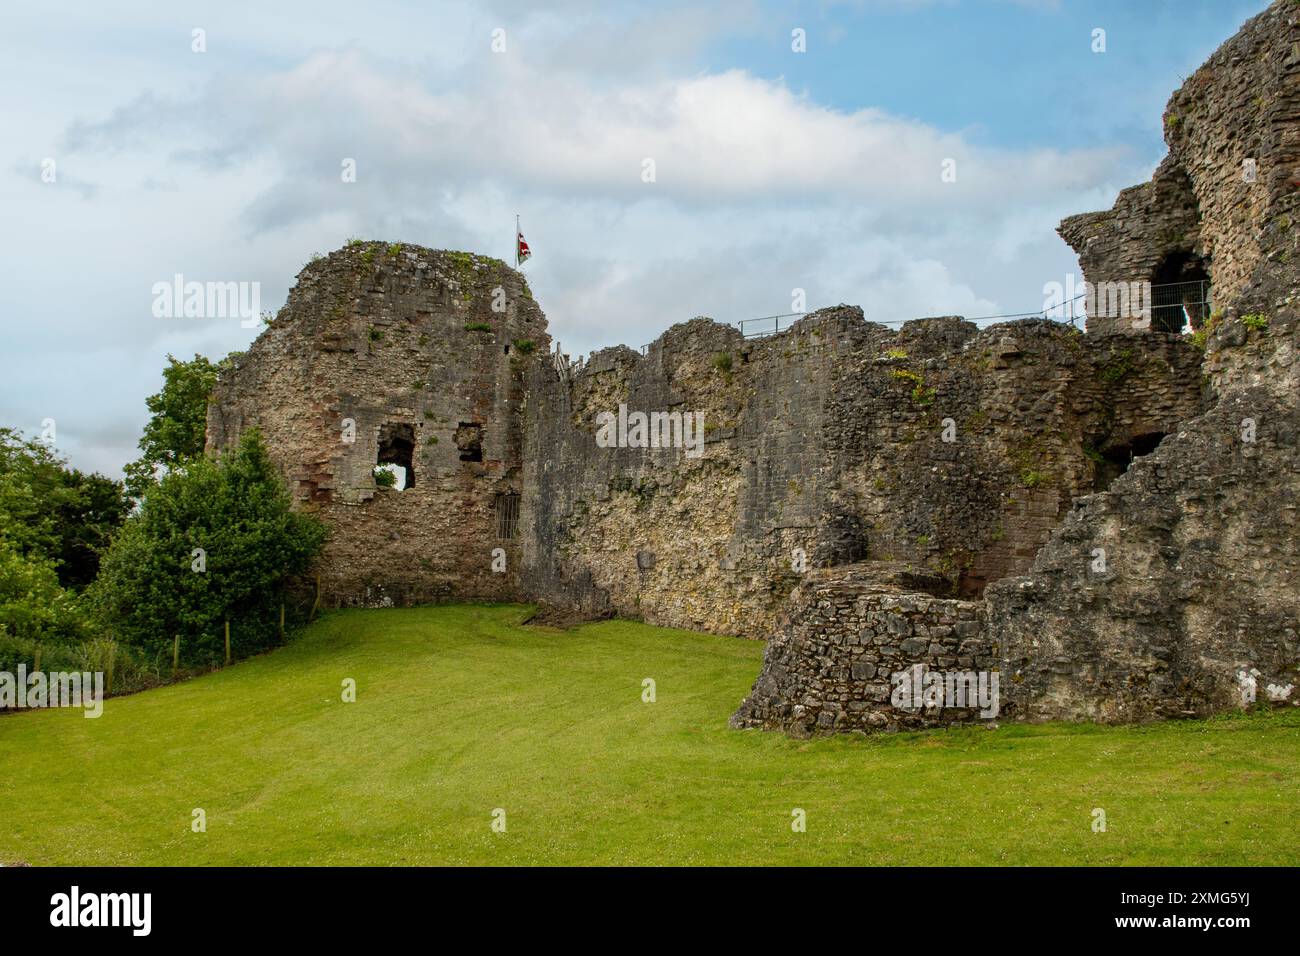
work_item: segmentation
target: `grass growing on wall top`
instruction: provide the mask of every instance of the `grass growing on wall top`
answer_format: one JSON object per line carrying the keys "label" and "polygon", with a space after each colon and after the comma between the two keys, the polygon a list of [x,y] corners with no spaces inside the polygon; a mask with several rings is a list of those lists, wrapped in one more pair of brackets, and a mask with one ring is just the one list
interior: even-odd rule
{"label": "grass growing on wall top", "polygon": [[[520,606],[467,606],[334,612],[288,647],[202,678],[108,702],[98,721],[71,711],[35,711],[0,718],[0,861],[40,864],[1085,864],[1297,864],[1294,821],[1300,816],[1300,712],[1132,727],[1020,726],[797,741],[773,733],[728,730],[726,722],[759,671],[762,644],[611,620],[567,632],[519,626]],[[1106,810],[1108,833],[1091,832],[1092,809]],[[791,832],[791,810],[806,810],[807,833]],[[207,833],[190,832],[194,807],[207,813]],[[340,701],[343,679],[356,680],[357,703]],[[493,809],[506,809],[507,832],[490,831]],[[642,703],[642,680],[656,680],[657,702]]]}

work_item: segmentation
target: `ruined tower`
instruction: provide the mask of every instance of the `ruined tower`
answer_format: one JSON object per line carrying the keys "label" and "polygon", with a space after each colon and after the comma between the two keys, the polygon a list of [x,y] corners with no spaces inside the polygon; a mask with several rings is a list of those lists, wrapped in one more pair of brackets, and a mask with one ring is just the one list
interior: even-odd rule
{"label": "ruined tower", "polygon": [[[1148,356],[1151,343],[1179,337],[1202,349],[1206,410],[1182,421],[1103,490],[1077,497],[1026,570],[991,583],[980,602],[939,599],[882,587],[850,569],[828,570],[805,581],[767,649],[763,672],[732,722],[799,734],[980,719],[974,708],[895,707],[891,678],[919,665],[944,675],[976,669],[1000,674],[1002,719],[1134,720],[1204,714],[1261,703],[1300,704],[1300,325],[1295,223],[1300,194],[1300,5],[1280,1],[1250,21],[1173,95],[1163,117],[1170,152],[1150,183],[1123,191],[1111,211],[1068,218],[1060,227],[1091,282],[1209,282],[1212,313],[1182,291],[1156,304],[1148,327],[1092,316],[1086,337],[1131,343],[1131,356]],[[1199,334],[1175,335],[1189,321]]]}
{"label": "ruined tower", "polygon": [[[1237,308],[1244,313],[1264,306],[1296,275],[1291,261],[1297,254],[1297,166],[1300,162],[1300,36],[1294,3],[1280,2],[1254,18],[1220,48],[1171,96],[1162,118],[1169,152],[1149,182],[1123,190],[1111,210],[1071,216],[1061,223],[1058,231],[1077,253],[1086,279],[1093,284],[1148,282],[1155,288],[1152,320],[1156,329],[1179,332],[1186,318],[1197,329],[1209,320],[1211,310]],[[1089,330],[1114,330],[1131,325],[1125,316],[1090,317]]]}
{"label": "ruined tower", "polygon": [[[522,276],[496,259],[371,242],[351,244],[304,267],[284,309],[218,384],[209,408],[208,441],[211,448],[229,447],[244,428],[258,426],[297,503],[320,514],[332,531],[319,565],[323,598],[331,605],[410,603],[469,598],[513,599],[517,594],[525,374],[550,348],[544,319]],[[378,465],[394,465],[401,476],[394,487],[383,487],[374,472]],[[504,570],[493,571],[493,549],[505,551]]]}

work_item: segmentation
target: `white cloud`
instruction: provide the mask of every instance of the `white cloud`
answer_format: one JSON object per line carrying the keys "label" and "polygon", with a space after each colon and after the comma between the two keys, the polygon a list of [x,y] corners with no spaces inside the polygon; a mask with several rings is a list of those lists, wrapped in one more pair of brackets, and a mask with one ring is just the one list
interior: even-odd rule
{"label": "white cloud", "polygon": [[[457,20],[456,37],[482,35],[481,53],[468,47],[435,66],[410,56],[379,60],[358,44],[302,52],[286,65],[204,70],[189,83],[145,84],[95,115],[64,119],[62,137],[50,133],[48,119],[30,114],[31,127],[46,130],[28,154],[55,149],[73,182],[94,183],[95,193],[55,192],[32,177],[0,184],[0,198],[31,227],[22,238],[6,234],[0,253],[26,265],[5,293],[12,305],[40,320],[14,325],[7,362],[26,367],[0,385],[4,423],[32,427],[52,408],[75,423],[62,431],[77,465],[113,470],[132,457],[146,395],[157,388],[165,352],[223,354],[252,338],[236,324],[166,325],[148,314],[150,286],[178,272],[200,280],[260,280],[265,308],[277,308],[304,260],[355,235],[479,251],[508,259],[516,212],[535,253],[528,276],[557,338],[574,353],[623,342],[637,347],[695,313],[727,320],[789,311],[792,288],[805,288],[809,305],[860,304],[870,319],[895,320],[930,314],[1018,311],[1039,305],[1041,285],[1075,267],[1073,257],[1051,231],[1061,214],[1104,206],[1108,185],[1137,181],[1116,149],[1006,151],[977,144],[970,136],[869,108],[849,112],[826,108],[782,83],[737,70],[699,74],[679,67],[719,20],[708,14],[686,14],[683,34],[577,13],[564,18],[497,7],[483,21]],[[492,55],[483,23],[511,15],[509,53]],[[621,71],[613,50],[641,50],[645,60]],[[718,16],[745,27],[750,7],[735,3]],[[357,160],[357,183],[339,180],[344,157]],[[941,182],[941,162],[956,159],[957,183]],[[642,160],[655,159],[657,180],[642,182]]]}
{"label": "white cloud", "polygon": [[[617,85],[595,85],[586,77],[537,70],[523,55],[490,56],[457,85],[431,89],[410,71],[387,69],[356,49],[315,53],[292,70],[263,77],[217,82],[195,101],[165,101],[147,94],[102,122],[76,124],[67,137],[73,149],[117,149],[163,130],[183,131],[185,148],[173,148],[173,157],[209,168],[222,168],[260,154],[272,156],[282,172],[261,201],[285,219],[329,203],[346,205],[350,196],[337,188],[341,158],[357,158],[363,184],[374,184],[394,200],[428,194],[433,186],[454,190],[486,180],[509,187],[629,201],[651,196],[693,203],[859,201],[895,208],[997,211],[1005,203],[1027,203],[1093,185],[1123,157],[1116,149],[1006,151],[977,146],[962,136],[871,108],[847,113],[823,107],[777,83],[737,71]],[[646,185],[641,176],[645,158],[656,161],[656,183]],[[254,207],[253,218],[263,228],[282,220]],[[956,162],[956,183],[940,180],[947,159]]]}

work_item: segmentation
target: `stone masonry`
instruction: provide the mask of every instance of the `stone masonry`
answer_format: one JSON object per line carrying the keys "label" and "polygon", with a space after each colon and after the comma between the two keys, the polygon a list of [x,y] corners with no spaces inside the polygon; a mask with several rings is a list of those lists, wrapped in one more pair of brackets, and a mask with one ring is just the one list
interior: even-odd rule
{"label": "stone masonry", "polygon": [[[1169,152],[1150,182],[1122,191],[1111,211],[1074,216],[1062,221],[1059,232],[1077,253],[1089,282],[1180,281],[1198,264],[1209,277],[1215,305],[1235,304],[1245,311],[1264,306],[1294,282],[1300,211],[1300,21],[1294,1],[1275,2],[1217,50],[1171,98],[1162,118]],[[1124,323],[1105,317],[1089,324],[1089,329],[1111,330]],[[1161,275],[1162,265],[1175,267]]]}
{"label": "stone masonry", "polygon": [[[1300,188],[1300,32],[1300,4],[1278,2],[1249,22],[1174,94],[1164,116],[1170,154],[1149,184],[1123,191],[1111,212],[1070,217],[1059,231],[1077,250],[1087,278],[1095,282],[1152,279],[1163,262],[1203,263],[1213,283],[1214,314],[1185,316],[1200,328],[1207,410],[1189,417],[1109,484],[1077,498],[1026,571],[1014,571],[990,585],[970,614],[983,625],[973,644],[997,660],[1004,719],[1125,721],[1208,714],[1250,705],[1300,705],[1300,535],[1300,339],[1293,217]],[[732,723],[802,733],[861,728],[862,703],[887,727],[905,717],[879,701],[879,685],[856,684],[851,665],[857,646],[834,636],[851,634],[861,618],[852,583],[820,580],[812,592],[801,588],[767,651],[764,670]],[[1139,355],[1164,333],[1089,319],[1087,338],[1102,334],[1129,341]],[[804,622],[813,619],[829,637],[820,644],[799,643]],[[1254,181],[1242,179],[1244,158],[1255,159]],[[949,719],[978,719],[969,710],[947,715]]]}
{"label": "stone masonry", "polygon": [[[626,347],[599,352],[567,383],[544,371],[532,385],[535,407],[563,409],[530,423],[524,485],[524,588],[534,600],[644,618],[653,623],[754,637],[769,633],[798,579],[797,550],[813,569],[870,559],[908,563],[934,576],[943,595],[979,596],[986,582],[1025,570],[1077,497],[1105,484],[1140,451],[1201,410],[1201,353],[1179,337],[1085,335],[1060,323],[1027,320],[981,329],[956,317],[919,320],[896,330],[864,321],[860,309],[843,306],[811,314],[780,335],[746,342],[734,328],[699,319],[671,329],[642,356]],[[703,411],[706,452],[691,459],[680,449],[600,448],[594,439],[596,416],[623,403],[629,408]]]}
{"label": "stone masonry", "polygon": [[[1297,185],[1297,4],[1283,2],[1250,21],[1171,99],[1165,125],[1171,153],[1149,184],[1123,192],[1112,211],[1069,218],[1061,227],[1091,282],[1206,272],[1214,288],[1215,315],[1191,315],[1197,336],[1091,318],[1087,332],[1043,319],[980,327],[957,316],[922,318],[893,330],[846,304],[807,315],[779,335],[747,340],[734,328],[701,317],[672,327],[644,351],[608,348],[577,364],[552,351],[545,320],[522,275],[494,259],[403,244],[354,243],[306,266],[282,311],[219,383],[209,405],[208,446],[216,454],[256,425],[300,507],[320,513],[332,534],[316,570],[326,605],[375,605],[475,599],[529,601],[567,617],[630,616],[659,624],[769,640],[762,672],[732,724],[803,734],[925,726],[990,717],[973,706],[898,706],[889,691],[897,673],[998,675],[997,719],[1129,720],[1210,713],[1256,701],[1300,702],[1296,512],[1300,496],[1296,274],[1291,254]],[[601,447],[601,416],[702,416],[701,446]],[[376,466],[400,468],[407,487],[384,487]],[[1256,159],[1257,180],[1241,181],[1241,157]]]}
{"label": "stone masonry", "polygon": [[[493,259],[398,244],[357,243],[307,265],[285,307],[218,385],[209,407],[208,440],[211,448],[229,447],[246,427],[259,426],[298,503],[320,514],[332,531],[319,565],[323,600],[330,605],[413,603],[461,598],[512,599],[518,596],[519,539],[499,535],[497,506],[503,496],[518,494],[522,485],[523,407],[526,373],[550,347],[544,318],[520,274]],[[379,461],[409,464],[414,483],[403,490],[379,488],[373,473]],[[506,572],[492,572],[491,551],[498,546],[506,551]]]}

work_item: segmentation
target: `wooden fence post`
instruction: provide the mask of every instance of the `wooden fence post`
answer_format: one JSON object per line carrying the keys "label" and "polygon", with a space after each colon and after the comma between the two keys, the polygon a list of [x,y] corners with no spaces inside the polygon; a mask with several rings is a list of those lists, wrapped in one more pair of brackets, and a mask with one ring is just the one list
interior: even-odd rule
{"label": "wooden fence post", "polygon": [[321,597],[321,590],[320,575],[318,571],[315,575],[316,589],[315,598],[309,616],[309,621],[313,620],[319,605]]}
{"label": "wooden fence post", "polygon": [[283,644],[285,636],[285,602],[282,600],[280,609],[279,634],[280,643]]}
{"label": "wooden fence post", "polygon": [[179,663],[180,636],[178,632],[174,637],[173,660],[172,674],[173,678],[178,674]]}
{"label": "wooden fence post", "polygon": [[37,643],[34,654],[34,663],[33,672],[40,672],[41,667],[42,647],[39,643]]}
{"label": "wooden fence post", "polygon": [[230,626],[229,618],[226,618],[224,623],[225,635],[225,664],[228,666],[231,662]]}

